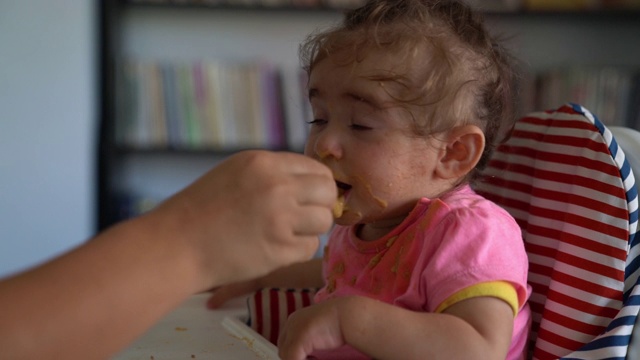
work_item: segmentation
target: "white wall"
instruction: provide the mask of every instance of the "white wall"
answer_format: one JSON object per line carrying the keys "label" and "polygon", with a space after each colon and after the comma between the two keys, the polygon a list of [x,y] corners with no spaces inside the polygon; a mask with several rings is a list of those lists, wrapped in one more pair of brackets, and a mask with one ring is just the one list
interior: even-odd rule
{"label": "white wall", "polygon": [[97,66],[96,57],[97,41],[97,7],[92,0],[3,0],[0,4],[0,277],[37,264],[86,240],[95,229],[94,173],[97,127]]}

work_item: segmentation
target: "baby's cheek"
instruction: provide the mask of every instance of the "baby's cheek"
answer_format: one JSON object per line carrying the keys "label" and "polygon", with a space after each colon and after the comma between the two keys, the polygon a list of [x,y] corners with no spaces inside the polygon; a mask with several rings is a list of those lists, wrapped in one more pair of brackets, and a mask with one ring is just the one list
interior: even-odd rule
{"label": "baby's cheek", "polygon": [[362,177],[358,177],[356,179],[358,186],[359,190],[359,196],[365,199],[371,199],[372,206],[378,210],[385,209],[388,205],[384,192],[374,191],[372,185]]}

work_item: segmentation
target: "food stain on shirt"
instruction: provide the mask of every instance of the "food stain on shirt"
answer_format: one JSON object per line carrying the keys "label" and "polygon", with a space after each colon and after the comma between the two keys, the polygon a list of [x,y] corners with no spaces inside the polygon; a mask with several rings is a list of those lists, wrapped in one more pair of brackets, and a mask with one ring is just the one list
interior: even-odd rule
{"label": "food stain on shirt", "polygon": [[335,264],[334,265],[328,277],[327,291],[330,293],[334,292],[336,287],[337,281],[337,279],[343,276],[345,272],[345,265],[343,261],[340,261]]}
{"label": "food stain on shirt", "polygon": [[332,278],[328,279],[328,284],[327,282],[326,289],[327,293],[333,293],[336,289],[336,280],[335,278]]}
{"label": "food stain on shirt", "polygon": [[392,273],[397,274],[397,273],[400,263],[401,256],[404,249],[404,245],[400,247],[400,248],[396,254],[393,266],[392,265],[391,271]]}
{"label": "food stain on shirt", "polygon": [[386,247],[386,248],[390,248],[394,243],[398,237],[397,235],[395,236],[394,236],[387,240]]}
{"label": "food stain on shirt", "polygon": [[381,260],[383,255],[383,253],[378,253],[370,260],[368,265],[370,269],[376,267]]}

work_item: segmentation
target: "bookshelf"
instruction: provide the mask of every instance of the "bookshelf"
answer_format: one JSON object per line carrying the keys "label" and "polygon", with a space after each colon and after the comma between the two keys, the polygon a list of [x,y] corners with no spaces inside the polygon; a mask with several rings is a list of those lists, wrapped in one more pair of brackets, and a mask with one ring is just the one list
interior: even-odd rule
{"label": "bookshelf", "polygon": [[[99,224],[103,228],[122,218],[130,216],[182,188],[226,156],[244,148],[260,148],[301,151],[306,134],[305,113],[297,51],[297,44],[311,31],[339,20],[341,14],[337,10],[324,8],[312,10],[293,7],[264,8],[258,7],[219,6],[213,7],[200,4],[146,4],[119,1],[104,5],[103,34],[105,38],[103,82],[104,104],[101,134],[100,177],[100,205]],[[154,100],[144,109],[136,105],[136,98],[145,94],[152,98],[154,80],[162,70],[177,79],[186,72],[203,72],[220,75],[216,82],[207,76],[209,96],[215,87],[220,88],[218,99],[211,95],[205,107],[213,108],[216,101],[221,105],[217,120],[228,123],[227,132],[215,139],[207,135],[216,131],[195,131],[202,137],[185,141],[183,133],[172,131],[158,137],[153,135],[158,126],[149,120],[158,118],[153,111],[161,101]],[[175,95],[162,97],[165,105],[176,105],[182,99]],[[261,95],[266,106],[251,106],[260,102]],[[275,126],[263,126],[270,121],[277,122]],[[256,85],[267,90],[254,92]],[[272,136],[260,137],[271,130]],[[270,76],[272,81],[259,81]],[[176,94],[183,94],[176,85]],[[197,96],[186,96],[194,101]],[[185,116],[179,122],[186,124]],[[190,78],[203,80],[203,76]]]}
{"label": "bookshelf", "polygon": [[[333,5],[338,2],[262,0],[226,1],[189,1],[131,0],[101,2],[102,21],[101,76],[102,84],[98,198],[99,208],[98,221],[100,229],[143,211],[185,186],[225,157],[236,151],[247,148],[301,151],[306,132],[305,117],[307,113],[297,54],[297,45],[308,33],[341,20],[341,11]],[[640,34],[640,9],[617,8],[551,9],[530,10],[514,6],[513,0],[481,1],[491,31],[506,36],[505,43],[522,62],[525,78],[522,95],[522,112],[539,108],[536,96],[541,79],[554,73],[561,77],[579,69],[598,71],[604,68],[632,72],[640,69],[640,50],[636,34]],[[183,114],[178,122],[171,120],[170,111],[159,111],[168,108]],[[211,127],[235,126],[235,132],[215,131]],[[172,77],[174,86],[173,96],[166,93]],[[225,108],[215,107],[216,102],[230,105]],[[183,131],[168,131],[177,124]],[[557,99],[557,105],[574,99]],[[158,81],[164,85],[162,95],[157,85]],[[216,87],[221,98],[212,95]],[[211,115],[212,108],[217,108],[217,116]],[[543,90],[545,96],[553,90]]]}

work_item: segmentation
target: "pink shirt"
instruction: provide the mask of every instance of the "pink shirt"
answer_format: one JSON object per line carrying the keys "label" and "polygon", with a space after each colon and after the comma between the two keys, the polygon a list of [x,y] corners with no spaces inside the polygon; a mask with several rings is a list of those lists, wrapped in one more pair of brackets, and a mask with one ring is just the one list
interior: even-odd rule
{"label": "pink shirt", "polygon": [[[530,294],[530,288],[527,284],[528,262],[520,229],[513,218],[501,208],[477,194],[468,186],[464,186],[438,199],[421,199],[406,219],[395,229],[384,237],[374,241],[362,241],[355,236],[355,227],[336,226],[332,232],[327,245],[323,266],[325,285],[316,295],[315,301],[320,302],[331,298],[352,295],[367,296],[408,309],[421,312],[434,312],[441,303],[457,292],[475,284],[492,281],[506,281],[513,285],[517,293],[519,310],[515,319],[512,340],[507,359],[521,359],[527,343],[531,313],[526,302]],[[323,359],[340,358],[353,358],[357,351],[347,346],[334,351],[314,353],[314,357]]]}

